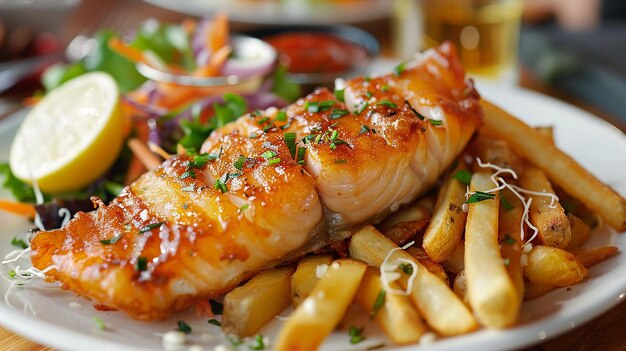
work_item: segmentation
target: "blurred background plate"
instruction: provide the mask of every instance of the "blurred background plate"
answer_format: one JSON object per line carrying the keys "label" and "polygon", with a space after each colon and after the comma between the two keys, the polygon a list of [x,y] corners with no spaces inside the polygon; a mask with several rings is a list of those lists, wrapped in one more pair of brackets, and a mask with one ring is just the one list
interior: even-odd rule
{"label": "blurred background plate", "polygon": [[273,0],[179,0],[175,1],[167,0],[144,0],[147,2],[160,7],[196,16],[210,16],[217,11],[222,10],[228,12],[231,19],[238,22],[275,25],[292,24],[301,24],[314,25],[340,23],[353,23],[384,18],[389,16],[393,2],[392,0],[326,0],[322,1],[304,0],[285,0],[281,1]]}

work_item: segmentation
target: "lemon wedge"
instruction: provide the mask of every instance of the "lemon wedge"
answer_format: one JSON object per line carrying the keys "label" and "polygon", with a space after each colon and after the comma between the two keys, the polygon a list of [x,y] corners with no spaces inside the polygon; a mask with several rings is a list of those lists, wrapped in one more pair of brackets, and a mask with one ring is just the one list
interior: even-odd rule
{"label": "lemon wedge", "polygon": [[93,72],[74,78],[50,92],[29,112],[14,138],[10,153],[10,167],[15,176],[28,183],[37,182],[42,191],[52,193],[72,191],[84,188],[108,170],[118,156],[123,142],[123,121],[120,105],[120,94],[116,83],[109,74],[98,72]]}

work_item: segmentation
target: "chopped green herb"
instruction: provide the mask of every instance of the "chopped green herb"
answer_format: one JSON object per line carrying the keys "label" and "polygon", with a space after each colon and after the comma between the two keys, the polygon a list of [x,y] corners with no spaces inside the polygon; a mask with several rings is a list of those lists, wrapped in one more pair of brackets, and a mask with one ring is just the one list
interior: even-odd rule
{"label": "chopped green herb", "polygon": [[267,117],[264,117],[256,122],[259,123],[257,124],[261,125],[263,124],[269,120],[269,117],[265,116]]}
{"label": "chopped green herb", "polygon": [[316,136],[314,141],[315,143],[319,143],[320,142],[322,138],[322,134],[320,134]]}
{"label": "chopped green herb", "polygon": [[222,193],[226,193],[228,190],[227,185],[226,187],[226,182],[228,179],[229,175],[228,173],[224,173],[224,175],[216,180],[214,184],[215,189],[217,189],[221,191]]}
{"label": "chopped green herb", "polygon": [[10,278],[14,278],[16,275],[16,274],[15,270],[10,270],[8,273],[8,274]]}
{"label": "chopped green herb", "polygon": [[279,158],[275,158],[268,160],[268,164],[270,165],[274,165],[280,163],[281,159]]}
{"label": "chopped green herb", "polygon": [[191,178],[195,179],[196,178],[196,174],[194,170],[192,169],[188,169],[187,171],[183,173],[180,177],[181,180],[183,180],[187,178]]}
{"label": "chopped green herb", "polygon": [[91,319],[95,322],[97,329],[101,330],[105,330],[106,328],[106,324],[97,316],[95,316]]}
{"label": "chopped green herb", "polygon": [[366,81],[364,82],[370,82],[371,79],[370,76],[365,76],[364,80]]}
{"label": "chopped green herb", "polygon": [[422,115],[415,109],[412,106],[407,100],[405,100],[405,104],[408,105],[411,110],[418,118],[418,119],[423,120],[426,118]]}
{"label": "chopped green herb", "polygon": [[219,327],[222,325],[221,322],[215,319],[210,319],[209,318],[208,323]]}
{"label": "chopped green herb", "polygon": [[443,121],[441,120],[429,119],[429,122],[433,125],[437,126],[442,125]]}
{"label": "chopped green herb", "polygon": [[296,162],[299,164],[304,164],[304,157],[306,150],[307,149],[303,147],[299,147],[297,151],[297,157]]}
{"label": "chopped green herb", "polygon": [[216,315],[222,315],[223,313],[223,304],[215,300],[211,299],[209,299],[209,305],[210,303],[212,313]]}
{"label": "chopped green herb", "polygon": [[383,86],[382,84],[381,90],[382,92],[386,92],[390,89],[389,85],[385,84]]}
{"label": "chopped green herb", "polygon": [[504,196],[500,196],[500,202],[503,208],[507,209],[505,210],[510,210],[514,208],[514,206],[510,203],[508,201]]}
{"label": "chopped green herb", "polygon": [[250,139],[253,139],[258,137],[258,135],[254,132],[252,132],[249,136]]}
{"label": "chopped green herb", "polygon": [[338,119],[348,114],[349,113],[347,110],[343,109],[333,109],[333,110],[330,116],[330,119],[334,119],[332,120]]}
{"label": "chopped green herb", "polygon": [[249,204],[247,203],[243,205],[238,209],[242,212],[249,208]]}
{"label": "chopped green herb", "polygon": [[157,228],[164,224],[164,222],[158,222],[156,223],[152,223],[147,225],[139,230],[139,233],[144,233],[149,231],[155,228]]}
{"label": "chopped green herb", "polygon": [[275,125],[272,123],[271,123],[267,125],[263,128],[263,132],[266,132],[270,130],[271,129],[275,128]]}
{"label": "chopped green herb", "polygon": [[371,98],[373,95],[371,92],[367,91],[366,92],[365,94],[367,98]]}
{"label": "chopped green herb", "polygon": [[283,135],[285,143],[287,146],[290,152],[292,158],[295,158],[296,154],[296,133],[292,132],[288,132]]}
{"label": "chopped green herb", "polygon": [[123,191],[124,187],[123,185],[113,181],[107,180],[104,183],[104,189],[109,193],[115,196],[117,196]]}
{"label": "chopped green herb", "polygon": [[405,263],[403,263],[399,265],[400,270],[402,270],[405,274],[409,275],[413,274],[413,267],[411,264]]}
{"label": "chopped green herb", "polygon": [[238,336],[233,334],[228,334],[227,337],[228,341],[230,342],[232,346],[236,347],[241,345],[243,344],[243,340],[239,337]]}
{"label": "chopped green herb", "polygon": [[511,245],[515,244],[517,240],[516,239],[512,237],[507,233],[501,241],[502,242],[506,244]]}
{"label": "chopped green herb", "polygon": [[246,158],[242,155],[240,155],[236,161],[234,163],[234,167],[239,170],[242,170],[245,164]]}
{"label": "chopped green herb", "polygon": [[463,184],[468,185],[470,184],[471,179],[472,175],[470,171],[466,170],[459,170],[454,174],[452,178],[457,180]]}
{"label": "chopped green herb", "polygon": [[395,67],[393,71],[395,75],[400,76],[405,70],[406,66],[406,62],[403,62],[401,63]]}
{"label": "chopped green herb", "polygon": [[358,106],[356,112],[357,114],[361,114],[369,105],[366,101],[364,101],[359,105]]}
{"label": "chopped green herb", "polygon": [[260,334],[255,336],[254,343],[250,345],[249,344],[249,349],[254,350],[265,350],[264,338],[262,334],[261,336]]}
{"label": "chopped green herb", "polygon": [[178,327],[177,330],[187,334],[191,333],[192,329],[187,323],[181,320],[180,319],[177,323]]}
{"label": "chopped green herb", "polygon": [[383,306],[385,302],[386,295],[386,291],[383,289],[381,289],[372,307],[372,309],[370,313],[370,318],[374,318],[378,312]]}
{"label": "chopped green herb", "polygon": [[339,101],[344,102],[344,95],[345,89],[343,89],[337,90],[337,88],[334,92],[335,97],[339,100]]}
{"label": "chopped green herb", "polygon": [[347,160],[343,159],[335,159],[334,162],[336,164],[342,164],[347,163]]}
{"label": "chopped green herb", "polygon": [[385,106],[391,108],[397,108],[397,105],[394,103],[388,100],[383,100],[379,102],[375,105]]}
{"label": "chopped green herb", "polygon": [[255,117],[260,117],[262,114],[260,110],[258,109],[256,109],[256,110],[252,112],[252,116]]}
{"label": "chopped green herb", "polygon": [[14,237],[11,241],[11,245],[22,249],[26,249],[29,247],[27,243],[22,239],[20,238]]}
{"label": "chopped green herb", "polygon": [[332,140],[332,141],[336,140],[338,136],[338,132],[337,130],[333,130],[331,134],[330,140]]}
{"label": "chopped green herb", "polygon": [[370,131],[374,133],[375,133],[375,131],[374,129],[370,129],[368,126],[364,125],[362,125],[358,134],[358,135],[370,132]]}
{"label": "chopped green herb", "polygon": [[104,245],[111,245],[116,243],[125,233],[121,233],[116,236],[110,239],[100,240],[100,243]]}
{"label": "chopped green herb", "polygon": [[282,130],[286,130],[286,129],[290,128],[291,124],[291,122],[290,122],[288,123],[287,123],[280,127]]}
{"label": "chopped green herb", "polygon": [[362,334],[364,327],[358,328],[355,326],[351,326],[349,330],[350,343],[353,344],[357,344],[365,340],[365,338]]}
{"label": "chopped green herb", "polygon": [[305,102],[306,109],[308,112],[313,113],[322,112],[329,109],[334,106],[336,102],[332,100],[324,100],[326,101],[314,102],[308,102],[308,107]]}
{"label": "chopped green herb", "polygon": [[267,159],[270,159],[276,156],[276,153],[270,150],[264,152],[261,156]]}
{"label": "chopped green herb", "polygon": [[283,122],[287,120],[287,115],[285,111],[280,110],[280,111],[277,112],[276,119],[278,121],[283,121]]}
{"label": "chopped green herb", "polygon": [[201,168],[205,166],[209,161],[213,161],[219,158],[219,157],[221,153],[221,148],[220,151],[218,155],[214,154],[205,153],[197,155],[194,156],[192,161],[189,164],[190,167],[199,168]]}
{"label": "chopped green herb", "polygon": [[474,193],[467,199],[466,203],[471,204],[469,203],[474,203],[490,199],[494,199],[495,198],[495,194],[488,193],[480,191],[478,191]]}
{"label": "chopped green herb", "polygon": [[510,260],[511,259],[507,258],[502,261],[504,261],[504,265],[508,267],[510,264]]}
{"label": "chopped green herb", "polygon": [[135,267],[137,271],[141,272],[147,270],[148,260],[146,257],[142,256],[139,256],[137,260],[136,265]]}

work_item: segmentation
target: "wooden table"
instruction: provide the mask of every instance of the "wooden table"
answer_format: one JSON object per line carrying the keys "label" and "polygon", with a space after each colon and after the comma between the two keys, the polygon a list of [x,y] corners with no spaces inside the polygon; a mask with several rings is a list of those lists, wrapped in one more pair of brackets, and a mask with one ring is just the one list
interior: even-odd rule
{"label": "wooden table", "polygon": [[[626,300],[611,310],[578,328],[566,334],[538,345],[526,349],[522,351],[560,351],[575,350],[580,351],[603,350],[626,350],[626,324],[624,320],[626,316]],[[120,8],[120,6],[140,13],[146,17],[164,18],[175,21],[185,17],[181,15],[169,13],[141,2],[122,0],[109,1],[85,0],[76,14],[69,22],[65,29],[66,36],[71,37],[87,26],[91,18],[88,14],[99,14],[106,13],[115,7]],[[613,117],[606,114],[596,108],[572,99],[544,85],[539,81],[533,78],[529,72],[522,70],[520,86],[550,95],[568,102],[592,113],[612,123],[622,130],[626,132],[626,124]],[[24,338],[0,326],[0,350],[7,351],[43,351],[52,349]],[[389,23],[375,23],[370,25],[380,26],[377,30],[377,34],[384,43],[390,34]]]}

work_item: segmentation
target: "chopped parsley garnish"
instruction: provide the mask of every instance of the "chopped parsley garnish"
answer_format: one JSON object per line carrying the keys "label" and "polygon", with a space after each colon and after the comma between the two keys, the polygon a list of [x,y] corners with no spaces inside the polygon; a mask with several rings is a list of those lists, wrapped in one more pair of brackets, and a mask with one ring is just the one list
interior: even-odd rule
{"label": "chopped parsley garnish", "polygon": [[370,76],[365,76],[364,78],[365,82],[370,82],[371,78]]}
{"label": "chopped parsley garnish", "polygon": [[242,212],[249,208],[249,204],[247,203],[243,205],[238,209]]}
{"label": "chopped parsley garnish", "polygon": [[349,113],[347,110],[343,109],[333,109],[333,110],[330,116],[330,119],[334,119],[332,120],[338,119],[348,114]]}
{"label": "chopped parsley garnish", "polygon": [[261,336],[260,334],[255,336],[254,343],[252,343],[249,347],[250,350],[265,350],[264,338],[262,334]]}
{"label": "chopped parsley garnish", "polygon": [[180,177],[181,180],[183,180],[187,178],[191,178],[195,179],[196,178],[196,174],[194,170],[192,169],[188,169],[187,171],[183,173]]}
{"label": "chopped parsley garnish", "polygon": [[106,324],[97,316],[95,316],[92,318],[96,325],[97,329],[101,330],[105,330],[106,328]]}
{"label": "chopped parsley garnish", "polygon": [[373,129],[372,129],[365,125],[362,125],[358,134],[358,135],[370,132],[374,133],[377,132]]}
{"label": "chopped parsley garnish", "polygon": [[8,274],[10,278],[14,278],[16,275],[16,274],[15,270],[10,270],[8,273]]}
{"label": "chopped parsley garnish", "polygon": [[285,121],[287,120],[287,116],[286,112],[281,110],[277,112],[276,119],[278,121]]}
{"label": "chopped parsley garnish", "polygon": [[126,233],[121,233],[116,236],[110,239],[108,239],[100,240],[100,243],[104,245],[110,245],[114,244],[119,241],[119,239]]}
{"label": "chopped parsley garnish", "polygon": [[207,322],[210,324],[220,327],[222,326],[221,322],[215,319],[209,319]]}
{"label": "chopped parsley garnish", "polygon": [[437,126],[442,125],[443,121],[441,120],[429,119],[429,122],[433,125]]}
{"label": "chopped parsley garnish", "polygon": [[147,225],[139,230],[139,233],[144,233],[149,231],[155,228],[157,228],[164,224],[164,222],[158,222],[156,223],[152,223]]}
{"label": "chopped parsley garnish", "polygon": [[253,139],[258,137],[258,135],[254,132],[252,132],[249,136],[250,139]]}
{"label": "chopped parsley garnish", "polygon": [[187,334],[191,333],[192,329],[187,323],[181,320],[180,319],[177,323],[178,327],[177,330]]}
{"label": "chopped parsley garnish", "polygon": [[370,313],[370,318],[374,318],[378,312],[383,306],[385,302],[386,296],[386,291],[383,289],[381,289],[372,307],[372,309]]}
{"label": "chopped parsley garnish", "polygon": [[262,156],[266,159],[270,159],[276,156],[276,153],[270,150],[267,151],[262,154]]}
{"label": "chopped parsley garnish", "polygon": [[347,160],[343,159],[335,159],[334,162],[336,164],[342,164],[347,163]]}
{"label": "chopped parsley garnish", "polygon": [[382,92],[386,92],[390,89],[389,85],[385,84],[383,86],[382,84],[381,90]]}
{"label": "chopped parsley garnish", "polygon": [[292,158],[295,158],[296,154],[296,133],[292,132],[288,132],[283,135],[285,143],[287,146],[290,152]]}
{"label": "chopped parsley garnish", "polygon": [[516,239],[512,237],[507,233],[501,241],[502,242],[506,244],[511,245],[515,244],[517,240]]}
{"label": "chopped parsley garnish", "polygon": [[239,337],[238,336],[233,334],[229,334],[228,336],[227,334],[227,339],[231,345],[235,347],[239,346],[243,344],[243,340]]}
{"label": "chopped parsley garnish", "polygon": [[301,147],[297,149],[297,158],[296,160],[297,164],[301,165],[304,164],[304,156],[307,148]]}
{"label": "chopped parsley garnish", "polygon": [[245,164],[246,158],[242,155],[240,155],[237,160],[233,163],[235,168],[239,170],[242,170]]}
{"label": "chopped parsley garnish", "polygon": [[394,103],[388,100],[383,100],[379,102],[375,105],[385,106],[391,108],[397,108],[397,105]]}
{"label": "chopped parsley garnish", "polygon": [[509,266],[511,261],[509,260],[511,259],[507,258],[503,260],[504,264],[504,265],[508,267]]}
{"label": "chopped parsley garnish", "polygon": [[503,208],[507,209],[505,210],[510,210],[514,208],[514,207],[510,202],[509,204],[508,200],[503,196],[500,197],[500,202]]}
{"label": "chopped parsley garnish", "polygon": [[400,76],[405,70],[406,66],[406,62],[403,62],[401,63],[395,67],[393,71],[395,75]]}
{"label": "chopped parsley garnish", "polygon": [[413,273],[413,267],[411,264],[405,263],[403,263],[399,265],[400,270],[404,273],[408,275],[412,275]]}
{"label": "chopped parsley garnish", "polygon": [[224,175],[216,180],[214,184],[215,189],[217,189],[221,191],[222,193],[226,193],[228,190],[226,183],[229,178],[229,173],[224,173]]}
{"label": "chopped parsley garnish", "polygon": [[26,249],[29,247],[27,243],[22,239],[20,238],[14,237],[11,241],[11,245],[22,249]]}
{"label": "chopped parsley garnish", "polygon": [[358,106],[356,112],[357,114],[361,114],[369,105],[366,101],[364,101],[359,105]]}
{"label": "chopped parsley garnish", "polygon": [[338,136],[338,132],[337,130],[333,130],[331,134],[330,140],[332,140],[332,141],[336,140]]}
{"label": "chopped parsley garnish", "polygon": [[140,272],[148,270],[147,269],[148,263],[148,259],[144,256],[139,256],[136,263],[135,269]]}
{"label": "chopped parsley garnish", "polygon": [[337,90],[337,88],[334,92],[335,97],[339,100],[339,101],[344,102],[344,95],[345,89],[343,89]]}
{"label": "chopped parsley garnish", "polygon": [[275,128],[275,125],[272,123],[271,123],[267,125],[263,128],[263,132],[266,132],[270,130],[271,129]]}
{"label": "chopped parsley garnish", "polygon": [[409,107],[414,114],[419,118],[417,119],[423,120],[426,118],[422,115],[414,108],[412,106],[406,99],[405,102]]}
{"label": "chopped parsley garnish", "polygon": [[211,308],[212,313],[216,315],[222,315],[223,313],[223,304],[215,300],[211,299],[209,299],[209,303]]}
{"label": "chopped parsley garnish", "polygon": [[336,104],[336,102],[332,100],[324,100],[326,101],[314,102],[308,102],[308,106],[305,102],[305,107],[308,112],[313,113],[321,112],[327,110],[328,110]]}
{"label": "chopped parsley garnish", "polygon": [[365,337],[362,335],[364,327],[358,328],[355,326],[351,326],[349,330],[350,343],[353,344],[357,344],[365,340]]}
{"label": "chopped parsley garnish", "polygon": [[452,178],[457,180],[463,184],[468,185],[469,185],[471,180],[472,174],[467,170],[459,170],[454,174]]}
{"label": "chopped parsley garnish", "polygon": [[264,117],[257,121],[258,124],[261,125],[268,121],[269,119],[269,117],[265,116],[267,117]]}
{"label": "chopped parsley garnish", "polygon": [[205,153],[197,155],[194,156],[192,161],[189,164],[190,167],[199,168],[201,168],[205,166],[209,161],[213,161],[217,159],[218,159],[221,154],[221,147],[220,150],[218,154],[213,154]]}
{"label": "chopped parsley garnish", "polygon": [[268,164],[273,165],[280,163],[281,159],[279,158],[274,158],[269,160],[268,159]]}
{"label": "chopped parsley garnish", "polygon": [[365,95],[367,98],[371,98],[373,95],[371,92],[367,91],[366,91]]}
{"label": "chopped parsley garnish", "polygon": [[187,192],[191,192],[195,190],[195,186],[196,185],[192,184],[188,186],[186,186],[181,188],[181,191]]}
{"label": "chopped parsley garnish", "polygon": [[495,194],[488,193],[480,191],[478,191],[474,193],[467,199],[466,203],[471,204],[469,203],[474,203],[490,199],[494,199],[495,198]]}

